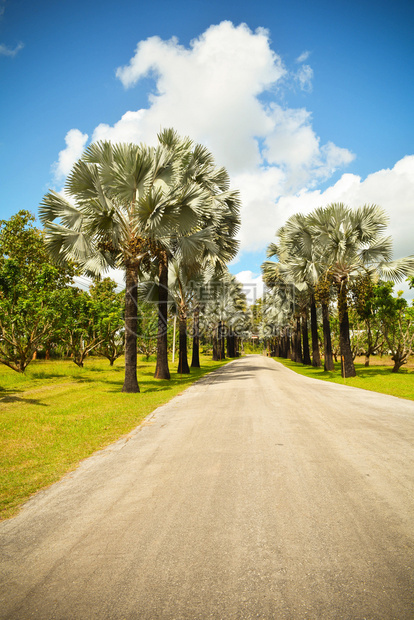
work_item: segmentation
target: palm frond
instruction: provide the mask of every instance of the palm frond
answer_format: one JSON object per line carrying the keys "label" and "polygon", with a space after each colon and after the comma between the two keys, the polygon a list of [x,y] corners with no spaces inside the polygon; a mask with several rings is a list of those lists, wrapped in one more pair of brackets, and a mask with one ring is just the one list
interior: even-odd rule
{"label": "palm frond", "polygon": [[113,150],[112,143],[108,141],[98,141],[90,144],[85,150],[81,158],[87,163],[111,166],[113,162]]}
{"label": "palm frond", "polygon": [[279,253],[279,248],[277,244],[273,242],[271,242],[268,246],[266,252],[266,254],[267,258],[278,257]]}
{"label": "palm frond", "polygon": [[66,227],[71,229],[78,230],[82,227],[84,216],[81,210],[76,207],[60,194],[54,191],[49,191],[44,197],[42,202],[39,207],[39,216],[42,223],[44,224],[58,220]]}
{"label": "palm frond", "polygon": [[367,247],[362,248],[359,252],[359,254],[361,261],[364,265],[375,264],[381,262],[389,262],[392,257],[392,237],[383,237],[378,239],[374,239],[372,243]]}
{"label": "palm frond", "polygon": [[381,279],[391,281],[399,282],[408,277],[414,275],[414,254],[406,257],[387,262],[382,262],[377,266],[377,270]]}
{"label": "palm frond", "polygon": [[63,263],[72,260],[83,264],[88,256],[95,253],[95,249],[89,238],[85,235],[83,231],[69,229],[59,224],[51,222],[45,225],[45,242],[51,256],[56,263]]}
{"label": "palm frond", "polygon": [[213,254],[217,254],[217,246],[214,241],[213,236],[213,231],[210,229],[202,229],[191,234],[178,237],[177,239],[175,256],[184,264],[193,265],[201,262],[206,252],[209,252]]}

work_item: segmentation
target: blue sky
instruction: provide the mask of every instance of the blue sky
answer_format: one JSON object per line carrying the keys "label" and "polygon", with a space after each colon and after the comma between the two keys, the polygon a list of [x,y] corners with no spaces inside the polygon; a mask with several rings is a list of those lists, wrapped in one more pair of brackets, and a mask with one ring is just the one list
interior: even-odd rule
{"label": "blue sky", "polygon": [[103,138],[153,141],[160,126],[172,126],[209,146],[219,165],[225,165],[243,198],[241,252],[231,271],[257,283],[266,246],[288,216],[338,199],[352,206],[375,202],[388,210],[396,257],[414,252],[413,225],[414,199],[414,36],[414,3],[395,1],[248,2],[223,0],[144,3],[127,0],[50,1],[0,0],[0,188],[0,216],[6,219],[23,207],[35,213],[45,192],[51,187],[60,190],[71,164],[91,140]]}

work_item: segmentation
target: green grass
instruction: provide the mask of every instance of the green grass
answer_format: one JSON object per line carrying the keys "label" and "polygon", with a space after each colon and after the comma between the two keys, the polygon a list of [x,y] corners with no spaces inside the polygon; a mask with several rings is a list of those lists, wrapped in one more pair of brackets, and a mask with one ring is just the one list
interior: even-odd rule
{"label": "green grass", "polygon": [[0,518],[7,518],[16,514],[20,506],[34,493],[58,480],[67,472],[74,469],[81,460],[133,430],[149,413],[181,392],[200,377],[227,362],[212,362],[210,358],[201,356],[202,369],[191,369],[191,375],[180,375],[171,371],[171,381],[162,381],[153,379],[155,360],[145,361],[145,356],[139,361],[138,378],[141,392],[137,394],[125,394],[121,392],[124,378],[124,362],[123,357],[111,368],[107,360],[96,358],[88,358],[84,368],[78,368],[72,361],[33,361],[22,376],[4,366],[0,366]]}
{"label": "green grass", "polygon": [[293,370],[299,374],[313,378],[347,385],[411,400],[414,400],[414,370],[411,368],[403,368],[397,373],[392,373],[392,364],[380,363],[376,360],[374,364],[366,368],[363,363],[356,363],[355,365],[357,376],[353,378],[341,378],[340,363],[335,364],[335,371],[331,372],[326,372],[321,368],[316,368],[291,361],[291,360],[280,358],[274,358],[285,366]]}

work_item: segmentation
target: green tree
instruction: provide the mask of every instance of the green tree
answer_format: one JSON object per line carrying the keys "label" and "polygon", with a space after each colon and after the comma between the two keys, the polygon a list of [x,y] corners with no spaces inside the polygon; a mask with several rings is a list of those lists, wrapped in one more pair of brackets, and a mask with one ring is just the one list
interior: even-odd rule
{"label": "green tree", "polygon": [[149,360],[150,356],[156,353],[157,349],[157,340],[158,318],[157,306],[153,303],[141,303],[138,308],[140,319],[140,330],[138,336],[138,353],[145,355],[147,361]]}
{"label": "green tree", "polygon": [[69,353],[72,357],[75,364],[82,368],[86,356],[104,342],[104,335],[101,330],[101,321],[104,317],[100,313],[101,309],[94,299],[87,292],[74,287],[69,287],[64,292],[60,299],[60,305],[59,309],[60,317],[60,328],[58,331],[58,336],[61,342],[65,344]]}
{"label": "green tree", "polygon": [[35,217],[27,211],[22,210],[9,219],[0,221],[0,361],[15,371],[24,372],[36,352],[40,348],[50,339],[51,334],[56,329],[61,318],[57,308],[68,284],[72,282],[74,270],[69,264],[62,270],[52,264],[43,241],[42,233],[34,225]]}
{"label": "green tree", "polygon": [[[172,243],[167,259],[174,262],[174,280],[176,291],[180,300],[178,304],[180,321],[179,328],[179,372],[189,372],[186,349],[187,339],[187,327],[188,295],[193,296],[189,286],[191,280],[198,279],[200,272],[216,270],[218,274],[226,270],[226,264],[236,256],[239,244],[235,237],[240,225],[240,201],[238,192],[230,189],[230,179],[225,167],[217,168],[212,155],[208,149],[199,144],[194,145],[187,139],[183,146],[175,132],[164,132],[160,137],[161,142],[169,148],[179,149],[181,154],[182,176],[179,180],[180,185],[193,184],[203,192],[203,209],[199,211],[198,222],[191,237],[178,247]],[[166,290],[168,270],[164,266],[164,280],[162,289]],[[197,326],[195,326],[195,339],[192,344],[197,346],[196,339]],[[167,307],[167,293],[164,302],[165,314]],[[194,366],[197,362],[196,357],[193,356]]]}
{"label": "green tree", "polygon": [[[321,364],[319,349],[315,289],[318,284],[321,273],[318,251],[313,238],[308,217],[301,214],[295,214],[288,219],[284,226],[277,231],[278,243],[270,243],[267,250],[268,258],[276,257],[278,262],[266,261],[262,266],[265,281],[269,287],[290,284],[295,287],[295,310],[296,316],[294,333],[295,353],[296,361],[302,361],[302,353],[300,333],[302,333],[303,351],[303,363],[317,366]],[[309,313],[311,321],[312,361],[310,357],[308,329],[308,319]],[[329,352],[325,351],[325,365],[329,367]]]}
{"label": "green tree", "polygon": [[[125,323],[124,314],[124,295],[116,292],[117,283],[108,277],[103,279],[96,279],[89,290],[96,322],[96,327],[100,337],[101,342],[96,348],[97,353],[107,358],[112,366],[117,358],[124,354],[125,346],[125,331],[124,327]],[[138,331],[140,330],[138,317]]]}
{"label": "green tree", "polygon": [[236,335],[239,325],[244,324],[246,308],[246,297],[241,283],[229,272],[225,271],[210,280],[205,287],[204,294],[207,300],[203,307],[203,311],[201,319],[201,324],[204,332],[212,334],[213,352],[213,360],[221,360],[226,358],[226,335],[227,337],[227,354],[232,357],[236,357]]}
{"label": "green tree", "polygon": [[351,283],[350,290],[352,302],[358,317],[363,323],[363,329],[359,330],[363,333],[362,345],[364,349],[363,353],[365,357],[365,366],[368,367],[370,363],[370,356],[376,353],[382,348],[383,342],[383,337],[378,312],[379,308],[376,302],[377,297],[375,292],[376,288],[375,284],[372,279],[368,275],[364,275],[357,278]]}
{"label": "green tree", "polygon": [[392,372],[396,373],[403,365],[407,363],[408,359],[414,352],[414,307],[409,305],[407,301],[402,297],[402,292],[398,293],[397,297],[392,296],[393,282],[375,286],[372,305],[376,307],[383,334],[391,354],[394,365]]}

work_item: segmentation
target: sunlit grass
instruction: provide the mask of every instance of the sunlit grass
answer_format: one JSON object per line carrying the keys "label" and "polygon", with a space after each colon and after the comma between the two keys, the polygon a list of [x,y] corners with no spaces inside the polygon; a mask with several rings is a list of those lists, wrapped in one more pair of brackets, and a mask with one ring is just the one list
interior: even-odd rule
{"label": "sunlit grass", "polygon": [[149,413],[181,392],[197,379],[227,362],[212,362],[210,358],[201,356],[202,369],[191,369],[191,375],[178,375],[170,364],[171,381],[160,381],[153,378],[155,367],[155,359],[145,362],[145,357],[139,361],[138,378],[141,392],[137,394],[125,394],[121,392],[124,378],[124,358],[118,359],[112,369],[106,359],[88,358],[84,368],[79,368],[71,361],[35,361],[30,364],[24,376],[0,365],[0,518],[11,517],[32,494],[56,481],[67,472],[75,468],[81,460],[133,430]]}
{"label": "sunlit grass", "polygon": [[326,372],[321,368],[316,368],[291,361],[291,360],[280,358],[274,358],[279,362],[298,373],[313,378],[347,385],[394,396],[407,399],[414,400],[414,371],[412,366],[401,368],[398,373],[392,373],[392,365],[387,358],[374,361],[369,367],[365,367],[363,363],[356,363],[355,365],[357,376],[353,378],[341,378],[340,362],[335,364],[335,371],[331,372]]}

